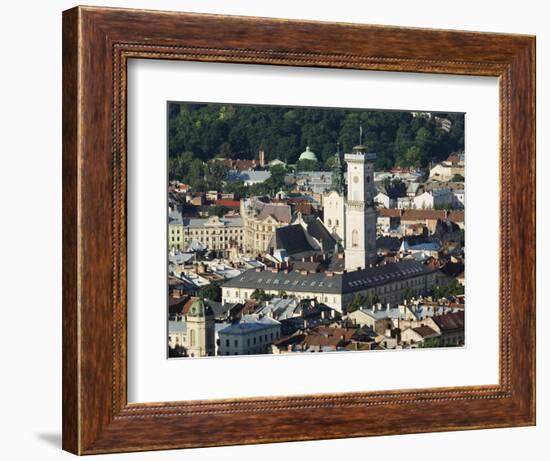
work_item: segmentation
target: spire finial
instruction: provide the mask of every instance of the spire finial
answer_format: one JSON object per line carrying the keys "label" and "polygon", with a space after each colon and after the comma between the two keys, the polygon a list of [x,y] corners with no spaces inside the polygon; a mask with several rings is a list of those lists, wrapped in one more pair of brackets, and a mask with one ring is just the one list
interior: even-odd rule
{"label": "spire finial", "polygon": [[359,145],[362,145],[362,138],[363,134],[362,123],[360,123],[360,136]]}

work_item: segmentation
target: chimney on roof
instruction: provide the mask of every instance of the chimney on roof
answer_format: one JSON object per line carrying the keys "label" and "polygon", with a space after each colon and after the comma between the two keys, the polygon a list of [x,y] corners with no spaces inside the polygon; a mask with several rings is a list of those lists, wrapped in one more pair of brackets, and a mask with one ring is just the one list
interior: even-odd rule
{"label": "chimney on roof", "polygon": [[390,309],[390,303],[387,303],[386,306],[386,311],[389,311]]}

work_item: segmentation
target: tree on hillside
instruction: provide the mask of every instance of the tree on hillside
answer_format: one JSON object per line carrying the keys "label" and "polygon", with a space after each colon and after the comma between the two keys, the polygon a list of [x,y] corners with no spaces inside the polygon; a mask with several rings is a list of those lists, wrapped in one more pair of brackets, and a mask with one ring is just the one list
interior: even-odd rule
{"label": "tree on hillside", "polygon": [[[387,169],[396,165],[425,167],[431,161],[439,162],[453,152],[464,150],[464,114],[453,113],[437,114],[452,122],[448,132],[437,125],[434,117],[422,116],[413,117],[408,111],[391,111],[270,106],[253,106],[220,104],[170,103],[168,113],[169,151],[169,177],[188,183],[192,180],[201,189],[206,189],[205,177],[190,167],[195,161],[204,163],[216,156],[246,159],[256,159],[260,148],[264,149],[268,160],[279,159],[287,163],[295,163],[306,145],[310,145],[317,155],[318,165],[299,165],[299,170],[323,169],[330,170],[329,160],[334,154],[338,142],[345,153],[361,142],[366,145],[367,151],[377,153],[376,169]],[[360,140],[359,126],[363,126],[363,135]]]}

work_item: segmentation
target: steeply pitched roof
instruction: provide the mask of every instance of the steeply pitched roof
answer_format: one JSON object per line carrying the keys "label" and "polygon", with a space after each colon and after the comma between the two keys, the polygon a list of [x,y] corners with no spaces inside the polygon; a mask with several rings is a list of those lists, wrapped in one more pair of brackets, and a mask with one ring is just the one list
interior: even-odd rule
{"label": "steeply pitched roof", "polygon": [[334,238],[326,228],[320,219],[316,217],[316,219],[312,221],[307,223],[307,232],[314,238],[321,243],[323,250],[328,251],[333,250],[336,244],[336,240]]}
{"label": "steeply pitched roof", "polygon": [[298,253],[314,251],[315,249],[308,241],[306,237],[304,228],[299,224],[296,224],[275,229],[274,248],[280,250],[284,249],[290,256]]}

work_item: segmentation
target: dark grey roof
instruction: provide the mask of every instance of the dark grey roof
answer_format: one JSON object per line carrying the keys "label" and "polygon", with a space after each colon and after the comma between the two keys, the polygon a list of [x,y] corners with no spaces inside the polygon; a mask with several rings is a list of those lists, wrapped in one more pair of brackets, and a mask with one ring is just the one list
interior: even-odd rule
{"label": "dark grey roof", "polygon": [[253,289],[260,288],[265,289],[300,292],[325,293],[345,294],[359,291],[397,281],[411,278],[438,270],[413,260],[408,260],[395,263],[382,265],[357,271],[340,274],[328,275],[327,272],[302,274],[298,271],[291,271],[286,274],[282,271],[275,273],[268,271],[249,270],[223,284],[223,287],[248,288]]}
{"label": "dark grey roof", "polygon": [[393,237],[383,236],[376,239],[376,248],[379,249],[391,251],[398,251],[401,245],[401,241],[398,237]]}
{"label": "dark grey roof", "polygon": [[304,228],[299,224],[294,224],[276,229],[274,239],[274,249],[285,249],[288,255],[293,255],[298,253],[314,251],[316,249],[311,246],[306,237]]}
{"label": "dark grey roof", "polygon": [[336,241],[329,232],[319,218],[307,223],[307,230],[310,235],[322,244],[323,250],[328,251],[332,251],[336,245]]}
{"label": "dark grey roof", "polygon": [[213,312],[215,317],[218,319],[227,317],[229,313],[229,311],[235,304],[226,303],[224,304],[211,300],[207,299],[209,300],[205,300],[205,304],[209,305]]}

